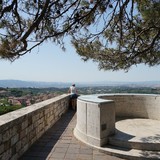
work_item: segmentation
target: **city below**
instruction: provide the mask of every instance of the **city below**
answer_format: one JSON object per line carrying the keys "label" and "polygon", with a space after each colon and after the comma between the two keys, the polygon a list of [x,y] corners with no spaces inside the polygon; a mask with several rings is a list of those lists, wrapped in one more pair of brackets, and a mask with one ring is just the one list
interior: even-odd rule
{"label": "city below", "polygon": [[[0,80],[0,115],[4,114],[11,111],[32,105],[32,104],[40,102],[57,96],[68,92],[69,87],[72,83],[46,82],[33,82],[14,80]],[[108,82],[86,83],[76,83],[77,90],[79,95],[95,94],[114,93],[130,93],[151,94],[160,94],[160,81],[155,81],[151,82],[152,81],[148,82]]]}

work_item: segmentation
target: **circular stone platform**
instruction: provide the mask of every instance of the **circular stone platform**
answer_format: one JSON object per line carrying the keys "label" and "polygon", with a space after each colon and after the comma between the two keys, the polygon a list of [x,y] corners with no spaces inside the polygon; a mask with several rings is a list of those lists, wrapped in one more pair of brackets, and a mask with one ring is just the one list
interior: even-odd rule
{"label": "circular stone platform", "polygon": [[[146,139],[145,142],[159,142],[160,144],[160,121],[156,120],[146,119],[125,119],[127,120],[122,120],[117,122],[116,125],[116,129],[127,134],[134,136],[135,137],[131,140],[138,140],[144,142],[144,139]],[[148,139],[149,137],[153,137],[153,139]],[[159,137],[157,140],[157,135],[159,135]],[[154,138],[155,136],[155,140]]]}
{"label": "circular stone platform", "polygon": [[107,154],[113,155],[131,160],[155,160],[160,159],[160,99],[160,95],[138,94],[104,94],[100,95],[95,95],[79,96],[77,103],[77,124],[74,130],[74,135],[80,140],[85,143],[98,149]]}
{"label": "circular stone platform", "polygon": [[124,119],[126,120],[121,120],[117,122],[116,123],[116,133],[112,138],[111,136],[110,141],[109,143],[116,146],[120,146],[126,148],[130,148],[146,150],[150,150],[154,151],[159,150],[160,146],[160,121],[148,119]]}

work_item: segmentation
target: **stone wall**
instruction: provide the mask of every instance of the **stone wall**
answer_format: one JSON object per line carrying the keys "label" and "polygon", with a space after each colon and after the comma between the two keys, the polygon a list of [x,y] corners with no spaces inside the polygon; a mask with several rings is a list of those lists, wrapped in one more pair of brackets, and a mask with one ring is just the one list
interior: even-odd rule
{"label": "stone wall", "polygon": [[56,121],[68,110],[69,102],[69,95],[64,94],[64,95],[59,96],[27,107],[8,113],[4,115],[0,116],[0,160],[17,160],[24,152],[28,150],[30,146],[44,134],[49,128],[53,126]]}
{"label": "stone wall", "polygon": [[117,117],[122,117],[139,118],[145,118],[157,120],[160,120],[160,95],[148,94],[116,94],[112,95],[108,94],[100,97],[107,100],[112,100],[115,102],[116,116]]}

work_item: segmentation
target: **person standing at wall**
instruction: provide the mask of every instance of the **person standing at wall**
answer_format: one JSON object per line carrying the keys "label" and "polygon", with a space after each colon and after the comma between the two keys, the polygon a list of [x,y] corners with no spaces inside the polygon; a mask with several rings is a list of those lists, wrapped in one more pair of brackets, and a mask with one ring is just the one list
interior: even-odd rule
{"label": "person standing at wall", "polygon": [[73,110],[76,110],[77,96],[78,98],[77,91],[75,84],[72,84],[72,87],[71,85],[68,92],[72,95],[70,95],[71,101],[71,105]]}

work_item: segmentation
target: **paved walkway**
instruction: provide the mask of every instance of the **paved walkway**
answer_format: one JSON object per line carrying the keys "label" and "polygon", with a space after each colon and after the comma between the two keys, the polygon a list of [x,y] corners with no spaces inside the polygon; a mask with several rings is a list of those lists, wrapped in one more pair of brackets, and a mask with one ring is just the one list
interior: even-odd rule
{"label": "paved walkway", "polygon": [[122,159],[104,154],[98,150],[91,147],[79,141],[75,138],[73,134],[73,130],[76,124],[76,115],[73,111],[69,111],[64,115],[63,115],[61,119],[48,131],[23,155],[20,159],[21,160],[122,160]]}

